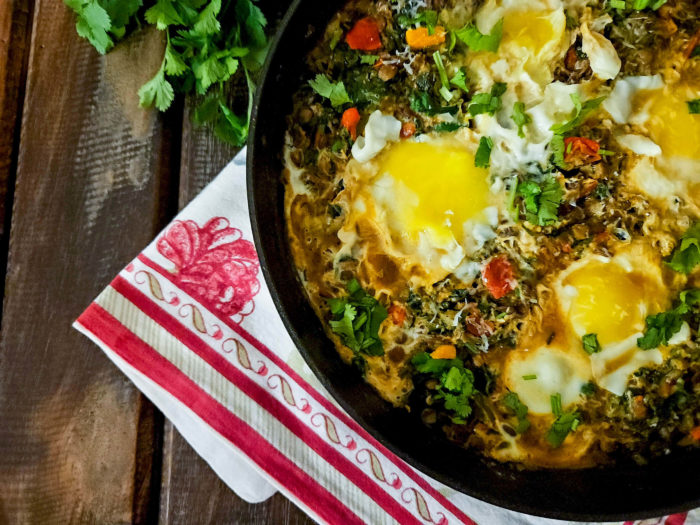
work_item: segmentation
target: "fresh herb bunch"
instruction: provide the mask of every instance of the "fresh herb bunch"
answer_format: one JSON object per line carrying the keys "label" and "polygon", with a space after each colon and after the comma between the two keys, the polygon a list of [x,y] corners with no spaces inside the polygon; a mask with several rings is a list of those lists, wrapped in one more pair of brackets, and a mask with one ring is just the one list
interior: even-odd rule
{"label": "fresh herb bunch", "polygon": [[[194,92],[204,97],[192,116],[197,124],[210,124],[219,138],[235,146],[242,146],[247,139],[255,85],[251,75],[261,67],[268,48],[268,40],[265,33],[266,19],[253,0],[144,0],[63,0],[77,15],[76,28],[79,35],[86,39],[102,54],[108,52],[132,31],[146,25],[154,25],[165,34],[166,45],[163,60],[158,71],[138,92],[141,106],[166,111],[171,105],[177,92],[186,94]],[[224,86],[239,70],[245,76],[248,89],[248,106],[245,112],[237,114],[228,103],[224,94]]]}

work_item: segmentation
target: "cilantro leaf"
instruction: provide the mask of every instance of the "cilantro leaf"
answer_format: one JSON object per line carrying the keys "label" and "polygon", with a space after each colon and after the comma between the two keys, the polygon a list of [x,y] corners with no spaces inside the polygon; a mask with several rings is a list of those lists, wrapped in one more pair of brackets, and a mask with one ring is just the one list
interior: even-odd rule
{"label": "cilantro leaf", "polygon": [[511,114],[511,118],[514,122],[518,128],[518,136],[524,139],[525,135],[523,128],[532,121],[531,117],[525,111],[525,104],[522,102],[515,102],[513,108],[513,113]]}
{"label": "cilantro leaf", "polygon": [[442,374],[435,399],[444,399],[444,403],[445,409],[454,412],[455,416],[452,416],[452,421],[456,423],[464,423],[472,410],[469,401],[474,392],[474,377],[471,371],[462,367],[453,366],[447,371]]}
{"label": "cilantro leaf", "polygon": [[700,303],[700,289],[696,288],[683,291],[680,295],[678,303],[673,309],[654,315],[647,316],[645,321],[646,327],[644,335],[637,340],[637,345],[641,348],[645,350],[656,348],[661,345],[667,345],[669,341],[681,328],[687,315],[696,312]]}
{"label": "cilantro leaf", "polygon": [[152,79],[147,82],[139,89],[138,93],[140,105],[145,108],[155,106],[158,110],[163,111],[167,110],[174,100],[174,91],[172,85],[165,79],[164,62],[160,69]]}
{"label": "cilantro leaf", "polygon": [[342,106],[343,104],[351,102],[350,98],[347,93],[344,83],[340,81],[336,83],[331,82],[326,75],[321,74],[317,74],[316,77],[308,82],[314,91],[321,96],[330,100],[332,106],[335,107]]}
{"label": "cilantro leaf", "polygon": [[700,263],[700,221],[692,226],[681,236],[680,241],[672,254],[670,261],[667,262],[668,266],[677,272],[688,274]]}
{"label": "cilantro leaf", "polygon": [[112,28],[112,23],[109,14],[97,0],[73,0],[66,4],[76,12],[77,17],[76,22],[76,30],[79,35],[87,40],[96,48],[99,53],[104,54],[115,44],[108,33]]}
{"label": "cilantro leaf", "polygon": [[695,99],[687,101],[687,105],[688,107],[689,113],[694,114],[700,114],[700,98],[696,99]]}
{"label": "cilantro leaf", "polygon": [[454,366],[458,366],[462,362],[457,359],[434,359],[426,352],[421,352],[414,356],[411,361],[417,372],[437,375],[441,374],[445,371]]}
{"label": "cilantro leaf", "polygon": [[475,155],[475,167],[488,168],[490,164],[490,156],[493,145],[493,140],[489,137],[481,137],[478,148]]}
{"label": "cilantro leaf", "polygon": [[486,35],[482,34],[473,23],[468,24],[462,28],[454,32],[457,38],[465,44],[473,51],[487,51],[496,52],[501,42],[503,29],[503,19],[500,19],[493,27],[490,34]]}
{"label": "cilantro leaf", "polygon": [[433,33],[438,20],[438,13],[434,10],[425,10],[413,16],[411,16],[404,14],[397,15],[397,23],[403,28],[408,28],[414,26],[425,24],[431,34]]}
{"label": "cilantro leaf", "polygon": [[552,156],[551,160],[554,165],[564,170],[569,169],[565,161],[565,144],[563,135],[558,134],[554,134],[550,142],[549,147]]}
{"label": "cilantro leaf", "polygon": [[593,111],[598,108],[605,98],[606,97],[600,97],[588,100],[582,104],[579,95],[573,92],[570,96],[574,104],[574,110],[571,115],[570,120],[560,124],[556,124],[551,126],[550,130],[559,136],[567,133],[580,126]]}
{"label": "cilantro leaf", "polygon": [[609,0],[609,4],[611,8],[617,9],[620,11],[640,11],[648,8],[655,11],[667,2],[667,0]]}
{"label": "cilantro leaf", "polygon": [[471,370],[464,368],[463,362],[459,359],[433,359],[427,352],[422,352],[412,358],[412,363],[418,373],[429,374],[439,380],[435,395],[435,399],[444,401],[444,406],[451,414],[451,419],[454,423],[463,424],[472,411],[470,400],[476,392],[474,385],[474,376]]}
{"label": "cilantro leaf", "polygon": [[516,393],[512,392],[509,392],[501,398],[501,401],[505,407],[512,411],[519,421],[515,431],[520,434],[528,430],[530,426],[530,422],[527,417],[528,411],[528,406],[522,403]]}
{"label": "cilantro leaf", "polygon": [[457,72],[449,81],[449,83],[461,89],[465,92],[469,92],[469,89],[467,85],[467,81],[466,68],[462,67]]}
{"label": "cilantro leaf", "polygon": [[360,60],[361,64],[370,65],[374,65],[380,57],[378,55],[364,54],[360,56]]}
{"label": "cilantro leaf", "polygon": [[575,412],[569,412],[558,415],[545,436],[550,445],[554,448],[560,447],[569,433],[577,428],[581,420],[579,414]]}
{"label": "cilantro leaf", "polygon": [[221,25],[217,17],[221,9],[221,0],[212,0],[198,15],[193,27],[194,31],[202,35],[208,35],[216,33],[221,30]]}
{"label": "cilantro leaf", "polygon": [[554,223],[558,220],[558,211],[563,195],[563,190],[557,179],[550,174],[547,174],[541,177],[531,177],[519,183],[516,190],[516,194],[522,197],[525,209],[526,219],[533,224],[544,226]]}
{"label": "cilantro leaf", "polygon": [[367,355],[379,356],[385,354],[379,334],[380,325],[386,318],[389,312],[376,299],[363,290],[358,281],[352,279],[347,285],[348,297],[329,299],[327,303],[331,311],[332,318],[329,322],[332,331],[338,335],[343,343],[356,353],[363,353]]}
{"label": "cilantro leaf", "polygon": [[461,128],[463,126],[456,122],[441,122],[432,129],[437,132],[453,132]]}
{"label": "cilantro leaf", "polygon": [[594,382],[590,381],[582,385],[580,390],[582,394],[588,397],[594,395],[597,390],[597,387]]}
{"label": "cilantro leaf", "polygon": [[501,97],[506,90],[506,84],[498,82],[492,86],[490,93],[480,93],[473,96],[470,104],[468,110],[471,115],[475,116],[479,114],[486,113],[493,115],[501,108]]}
{"label": "cilantro leaf", "polygon": [[173,0],[158,0],[155,4],[145,12],[144,17],[147,22],[156,26],[158,30],[164,30],[172,25],[182,25],[185,23],[173,4]]}
{"label": "cilantro leaf", "polygon": [[590,355],[600,352],[602,349],[597,337],[597,334],[593,333],[590,333],[583,336],[582,341],[583,345],[583,349]]}

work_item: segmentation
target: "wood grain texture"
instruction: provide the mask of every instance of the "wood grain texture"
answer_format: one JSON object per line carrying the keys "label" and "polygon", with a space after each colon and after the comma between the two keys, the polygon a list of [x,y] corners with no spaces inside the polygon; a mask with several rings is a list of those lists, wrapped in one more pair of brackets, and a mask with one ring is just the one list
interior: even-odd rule
{"label": "wood grain texture", "polygon": [[163,525],[211,524],[303,525],[315,523],[279,492],[264,502],[257,504],[250,504],[241,499],[217,477],[208,465],[190,446],[170,423],[166,421],[164,445],[163,485],[161,489],[161,510],[159,523]]}
{"label": "wood grain texture", "polygon": [[[181,114],[163,123],[152,113],[137,109],[136,90],[158,67],[163,46],[159,35],[141,34],[103,58],[75,34],[74,18],[59,0],[36,0],[17,173],[0,354],[0,523],[104,523],[153,522],[156,518],[151,501],[153,478],[160,480],[157,458],[159,422],[153,409],[95,346],[72,329],[71,322],[163,225],[165,216],[172,212],[177,178],[170,159],[179,159],[179,150],[172,155],[170,129],[179,143]],[[138,59],[145,68],[128,66]]]}
{"label": "wood grain texture", "polygon": [[0,4],[0,264],[2,279],[0,283],[0,293],[4,279],[4,270],[6,265],[7,245],[7,238],[14,183],[14,177],[19,139],[19,125],[24,92],[31,26],[31,12],[33,4],[32,0],[3,0]]}

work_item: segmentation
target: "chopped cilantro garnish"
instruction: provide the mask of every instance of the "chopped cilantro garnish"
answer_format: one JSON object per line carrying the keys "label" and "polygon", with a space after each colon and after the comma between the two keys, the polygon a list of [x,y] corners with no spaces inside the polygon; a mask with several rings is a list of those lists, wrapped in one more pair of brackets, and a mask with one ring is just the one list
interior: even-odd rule
{"label": "chopped cilantro garnish", "polygon": [[688,274],[700,263],[700,221],[689,228],[681,237],[679,243],[676,247],[670,259],[666,264],[676,272]]}
{"label": "chopped cilantro garnish", "polygon": [[317,74],[316,77],[308,82],[314,91],[321,96],[330,100],[332,106],[335,107],[341,106],[346,103],[350,103],[351,101],[344,84],[342,81],[335,83],[331,82],[326,75],[321,74]]}
{"label": "chopped cilantro garnish", "polygon": [[648,8],[652,10],[657,10],[668,1],[666,0],[609,0],[609,7],[622,11],[627,10],[633,11],[632,10],[640,11]]}
{"label": "chopped cilantro garnish", "polygon": [[414,16],[410,16],[405,14],[401,14],[397,16],[397,21],[400,26],[404,28],[425,24],[430,34],[433,34],[438,20],[438,13],[434,10],[426,10],[420,13],[419,13]]}
{"label": "chopped cilantro garnish", "polygon": [[537,379],[537,375],[535,374],[530,374],[526,375],[523,375],[522,378],[524,380],[533,380]]}
{"label": "chopped cilantro garnish", "polygon": [[588,115],[600,106],[600,105],[606,97],[601,97],[588,100],[582,103],[578,94],[572,93],[570,96],[574,104],[574,110],[569,120],[563,123],[552,125],[550,129],[557,135],[562,135],[569,132],[578,127],[583,123]]}
{"label": "chopped cilantro garnish", "polygon": [[454,423],[463,424],[471,413],[472,409],[469,401],[475,392],[474,385],[474,374],[468,369],[464,368],[463,362],[459,359],[434,359],[425,351],[413,357],[412,363],[418,373],[430,374],[439,380],[434,399],[443,400],[445,409],[451,412],[451,419]]}
{"label": "chopped cilantro garnish", "polygon": [[502,397],[501,401],[505,407],[511,410],[518,419],[518,426],[515,428],[516,432],[520,434],[525,432],[530,426],[530,422],[527,417],[528,411],[528,407],[520,401],[519,396],[513,392],[509,392]]}
{"label": "chopped cilantro garnish", "polygon": [[450,79],[450,83],[455,86],[461,89],[465,92],[469,91],[467,84],[467,77],[465,68],[460,68],[454,76]]}
{"label": "chopped cilantro garnish", "polygon": [[444,88],[449,89],[449,79],[443,62],[442,57],[439,51],[433,52],[433,58],[436,65],[441,83]]}
{"label": "chopped cilantro garnish", "polygon": [[580,417],[578,413],[574,412],[567,412],[558,416],[552,424],[545,436],[550,445],[554,448],[561,446],[568,434],[576,429],[580,423]]}
{"label": "chopped cilantro garnish", "polygon": [[557,417],[562,414],[561,394],[557,393],[550,396],[550,402],[552,413]]}
{"label": "chopped cilantro garnish", "polygon": [[611,195],[609,186],[604,183],[599,183],[596,188],[593,194],[597,199],[602,200],[607,199]]}
{"label": "chopped cilantro garnish", "polygon": [[687,101],[687,105],[688,107],[689,113],[694,114],[700,114],[700,98],[696,99],[695,99]]}
{"label": "chopped cilantro garnish", "polygon": [[550,142],[549,147],[550,151],[552,155],[551,162],[556,166],[564,170],[568,169],[564,156],[565,154],[565,146],[564,137],[559,134],[554,134]]}
{"label": "chopped cilantro garnish", "polygon": [[525,111],[525,104],[522,102],[515,102],[513,108],[513,112],[511,118],[514,122],[518,128],[518,136],[524,139],[525,135],[523,128],[532,121],[531,117]]}
{"label": "chopped cilantro garnish", "polygon": [[468,109],[469,113],[473,116],[484,113],[487,113],[493,116],[501,107],[501,97],[505,92],[507,87],[505,83],[496,82],[492,87],[490,93],[480,93],[473,96]]}
{"label": "chopped cilantro garnish", "polygon": [[456,122],[441,122],[434,127],[433,130],[439,132],[452,132],[459,129],[463,126]]}
{"label": "chopped cilantro garnish", "polygon": [[360,62],[363,64],[370,65],[374,65],[380,57],[377,55],[368,54],[364,54],[360,56]]}
{"label": "chopped cilantro garnish", "polygon": [[485,35],[481,33],[475,25],[471,23],[458,30],[455,31],[456,37],[469,47],[473,51],[487,51],[496,52],[500,44],[503,30],[503,19],[500,19],[493,27],[490,34]]}
{"label": "chopped cilantro garnish", "polygon": [[584,335],[582,339],[583,349],[590,355],[597,353],[601,351],[601,346],[595,333],[590,333],[585,335]]}
{"label": "chopped cilantro garnish", "polygon": [[387,310],[375,299],[362,289],[357,280],[353,279],[347,285],[348,296],[343,298],[334,298],[327,301],[333,317],[329,323],[333,332],[339,335],[343,343],[357,353],[364,353],[368,355],[383,355],[384,351],[382,343],[378,333],[380,325],[388,315]]}
{"label": "chopped cilantro garnish", "polygon": [[550,396],[550,400],[552,412],[556,419],[552,424],[545,437],[553,448],[558,448],[563,442],[568,434],[577,428],[580,422],[580,417],[577,412],[563,412],[560,393],[557,393]]}
{"label": "chopped cilantro garnish", "polygon": [[563,190],[557,179],[550,174],[546,174],[538,178],[537,176],[529,178],[518,184],[516,192],[523,200],[527,220],[533,224],[544,226],[554,223],[558,220],[558,209],[561,203],[563,194]]}
{"label": "chopped cilantro garnish", "polygon": [[582,394],[588,397],[594,395],[597,390],[597,386],[591,381],[588,382],[582,385],[580,390]]}
{"label": "chopped cilantro garnish", "polygon": [[646,327],[644,335],[637,340],[637,345],[641,348],[645,350],[656,348],[661,345],[667,345],[669,341],[681,328],[683,324],[685,316],[695,311],[700,304],[700,289],[697,288],[684,291],[680,294],[677,306],[671,310],[654,315],[647,316],[646,321]]}
{"label": "chopped cilantro garnish", "polygon": [[488,168],[490,164],[490,158],[491,152],[493,145],[493,140],[489,137],[481,137],[478,148],[475,155],[475,167]]}

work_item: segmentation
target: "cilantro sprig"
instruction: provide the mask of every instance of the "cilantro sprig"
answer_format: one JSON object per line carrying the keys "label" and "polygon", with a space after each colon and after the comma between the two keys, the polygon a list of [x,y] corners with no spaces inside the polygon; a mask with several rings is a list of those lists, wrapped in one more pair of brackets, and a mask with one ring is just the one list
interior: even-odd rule
{"label": "cilantro sprig", "polygon": [[[79,35],[87,40],[102,54],[109,52],[117,42],[129,35],[136,28],[152,25],[165,33],[166,46],[161,64],[154,76],[138,90],[141,107],[154,107],[160,111],[166,111],[172,104],[177,93],[194,93],[204,96],[193,112],[194,123],[210,125],[219,139],[237,146],[243,145],[247,139],[255,85],[252,75],[262,66],[268,43],[265,31],[267,20],[253,0],[238,0],[222,3],[222,0],[63,0],[76,14],[76,28]],[[244,76],[248,89],[248,102],[246,110],[236,113],[229,104],[223,88],[237,74]]]}
{"label": "cilantro sprig", "polygon": [[412,364],[418,373],[429,374],[439,380],[434,399],[443,401],[445,409],[449,412],[452,422],[459,424],[464,424],[472,411],[470,400],[476,392],[474,385],[474,376],[471,370],[464,368],[463,362],[459,359],[433,359],[427,352],[422,352],[412,358]]}
{"label": "cilantro sprig", "polygon": [[362,353],[373,356],[379,356],[384,354],[383,346],[378,332],[381,324],[386,318],[389,312],[376,299],[368,294],[361,286],[357,280],[353,279],[346,284],[348,296],[341,298],[331,298],[327,302],[333,318],[329,323],[333,332],[339,335],[342,342],[356,353]]}
{"label": "cilantro sprig", "polygon": [[700,263],[700,221],[689,228],[681,237],[679,242],[667,263],[668,266],[676,272],[688,274]]}
{"label": "cilantro sprig", "polygon": [[700,289],[696,288],[681,292],[676,306],[670,310],[658,314],[647,316],[645,321],[646,327],[644,335],[637,340],[637,345],[644,350],[656,348],[661,345],[667,345],[672,337],[679,332],[684,322],[690,320],[692,314],[696,314],[700,306]]}
{"label": "cilantro sprig", "polygon": [[521,197],[524,205],[525,215],[528,222],[541,226],[546,226],[555,223],[558,219],[558,210],[562,201],[563,193],[563,189],[557,179],[551,174],[545,174],[543,175],[530,175],[524,180],[518,183],[515,194]]}
{"label": "cilantro sprig", "polygon": [[327,76],[322,74],[317,74],[316,77],[308,82],[314,91],[322,97],[328,99],[333,107],[338,107],[351,102],[351,100],[346,90],[344,83],[341,81],[335,83],[331,82]]}

